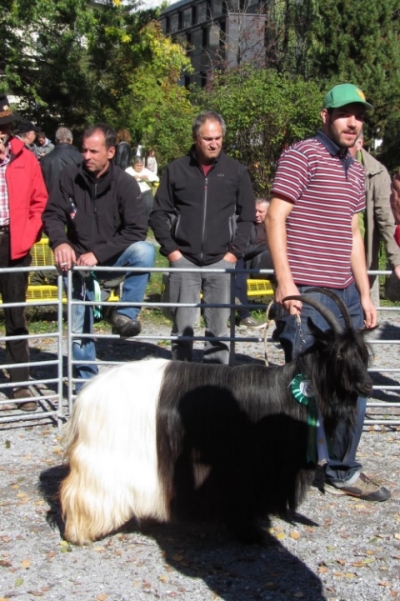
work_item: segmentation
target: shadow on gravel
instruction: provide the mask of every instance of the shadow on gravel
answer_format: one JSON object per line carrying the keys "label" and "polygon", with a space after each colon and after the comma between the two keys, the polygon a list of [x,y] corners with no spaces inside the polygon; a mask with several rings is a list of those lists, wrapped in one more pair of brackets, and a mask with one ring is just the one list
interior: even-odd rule
{"label": "shadow on gravel", "polygon": [[[325,601],[322,584],[318,576],[289,551],[265,529],[265,540],[262,545],[244,545],[237,542],[221,523],[196,523],[160,524],[152,522],[142,523],[140,529],[133,519],[117,532],[111,535],[114,539],[114,546],[127,540],[136,545],[139,554],[143,545],[143,536],[149,537],[155,541],[163,553],[163,561],[173,568],[176,572],[188,578],[201,580],[223,601],[285,601],[289,598],[301,598],[310,601]],[[61,517],[58,493],[61,481],[67,476],[68,469],[67,465],[59,465],[41,473],[39,490],[50,506],[46,520],[53,529],[58,529],[62,538],[64,531],[64,525]],[[287,519],[291,524],[300,523],[312,526],[318,525],[299,513],[291,513]],[[181,594],[185,592],[185,582],[181,580],[181,587],[176,590]],[[135,534],[140,536],[135,541]],[[117,554],[115,561],[120,561]]]}

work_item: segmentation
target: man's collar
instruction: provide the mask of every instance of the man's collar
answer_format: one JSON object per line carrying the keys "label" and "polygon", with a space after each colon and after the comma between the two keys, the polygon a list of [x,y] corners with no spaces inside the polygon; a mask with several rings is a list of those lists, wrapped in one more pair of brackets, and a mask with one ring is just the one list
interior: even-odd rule
{"label": "man's collar", "polygon": [[355,160],[351,156],[347,148],[343,148],[339,146],[320,129],[315,136],[315,137],[326,149],[332,156],[337,156],[344,164],[347,171],[350,166]]}
{"label": "man's collar", "polygon": [[[196,152],[196,146],[197,145],[193,144],[190,149],[189,154],[190,157],[198,163],[198,165],[202,165],[202,163],[198,160]],[[219,160],[223,152],[222,148],[218,156],[210,163],[205,166],[211,166],[217,163]]]}
{"label": "man's collar", "polygon": [[[319,130],[315,136],[318,140],[328,151],[332,156],[343,155],[342,149],[330,138],[321,130]],[[344,155],[345,156],[346,152]]]}

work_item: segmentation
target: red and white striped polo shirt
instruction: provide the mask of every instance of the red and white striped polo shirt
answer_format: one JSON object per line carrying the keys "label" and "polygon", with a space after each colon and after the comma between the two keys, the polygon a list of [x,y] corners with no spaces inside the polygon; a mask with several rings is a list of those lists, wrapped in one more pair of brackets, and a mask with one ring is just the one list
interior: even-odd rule
{"label": "red and white striped polo shirt", "polygon": [[319,132],[317,137],[299,142],[291,147],[281,156],[272,188],[272,195],[280,194],[295,204],[286,222],[288,258],[295,284],[323,286],[340,289],[346,288],[353,280],[350,262],[352,246],[352,216],[365,208],[365,177],[363,168],[359,162],[347,158],[347,168],[338,155],[332,154],[335,144]]}

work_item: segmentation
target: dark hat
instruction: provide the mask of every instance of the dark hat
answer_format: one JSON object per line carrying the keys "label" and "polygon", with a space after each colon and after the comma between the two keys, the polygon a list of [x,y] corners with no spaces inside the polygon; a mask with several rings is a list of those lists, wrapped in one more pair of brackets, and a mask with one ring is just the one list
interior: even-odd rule
{"label": "dark hat", "polygon": [[13,111],[9,103],[7,96],[3,94],[4,95],[0,95],[0,125],[9,124],[21,118],[15,111]]}
{"label": "dark hat", "polygon": [[18,133],[27,133],[33,131],[36,133],[38,132],[38,128],[30,121],[26,120],[22,120],[24,121],[21,121],[17,128]]}

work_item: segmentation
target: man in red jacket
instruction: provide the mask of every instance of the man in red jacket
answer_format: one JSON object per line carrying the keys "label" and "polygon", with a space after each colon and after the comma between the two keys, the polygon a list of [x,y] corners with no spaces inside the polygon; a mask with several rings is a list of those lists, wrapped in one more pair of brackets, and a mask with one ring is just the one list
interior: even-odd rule
{"label": "man in red jacket", "polygon": [[[0,293],[4,303],[22,303],[26,301],[26,292],[28,281],[28,272],[2,273],[2,268],[28,267],[31,261],[30,250],[34,243],[40,239],[42,224],[41,218],[48,196],[39,164],[35,156],[25,146],[23,142],[11,135],[11,124],[20,118],[10,106],[6,95],[0,95]],[[25,411],[35,411],[38,405],[31,399],[33,395],[29,387],[29,348],[27,339],[6,341],[6,364],[23,364],[22,367],[10,367],[10,381],[18,385],[13,390],[13,396],[18,402],[19,408]],[[12,307],[4,310],[6,337],[29,335],[26,324],[24,307]]]}

